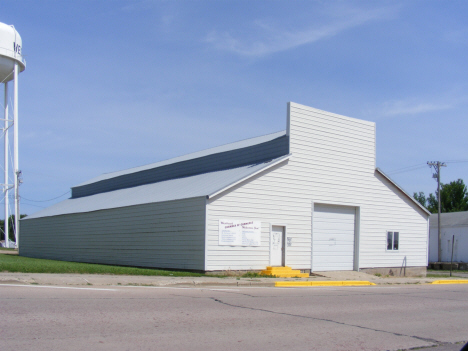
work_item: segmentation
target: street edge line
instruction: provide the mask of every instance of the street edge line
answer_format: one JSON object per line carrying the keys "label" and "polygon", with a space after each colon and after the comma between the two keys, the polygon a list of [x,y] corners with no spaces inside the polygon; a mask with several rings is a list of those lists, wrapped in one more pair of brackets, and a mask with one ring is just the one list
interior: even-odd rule
{"label": "street edge line", "polygon": [[436,280],[438,281],[434,281],[430,284],[468,284],[468,280]]}
{"label": "street edge line", "polygon": [[275,287],[301,287],[322,286],[364,286],[377,285],[368,281],[275,281]]}

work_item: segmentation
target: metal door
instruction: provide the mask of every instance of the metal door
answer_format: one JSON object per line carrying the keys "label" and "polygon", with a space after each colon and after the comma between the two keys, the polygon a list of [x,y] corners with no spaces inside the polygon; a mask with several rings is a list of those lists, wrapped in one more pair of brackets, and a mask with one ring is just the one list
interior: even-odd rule
{"label": "metal door", "polygon": [[355,207],[323,205],[315,205],[313,217],[313,244],[312,269],[314,271],[353,270],[354,266],[355,221]]}
{"label": "metal door", "polygon": [[271,255],[270,262],[271,266],[284,266],[284,227],[276,226],[272,226],[271,235]]}

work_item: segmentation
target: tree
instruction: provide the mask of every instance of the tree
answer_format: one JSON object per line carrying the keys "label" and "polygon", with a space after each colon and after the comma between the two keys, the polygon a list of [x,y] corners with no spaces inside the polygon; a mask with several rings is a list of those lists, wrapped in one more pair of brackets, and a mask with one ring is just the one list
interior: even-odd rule
{"label": "tree", "polygon": [[427,205],[427,200],[425,195],[424,192],[420,192],[418,193],[414,192],[413,197],[423,206],[427,208],[426,203]]}
{"label": "tree", "polygon": [[[15,219],[15,215],[10,215],[9,218],[9,234],[8,236],[11,241],[15,241],[14,228]],[[5,240],[4,229],[4,220],[0,220],[0,240]],[[26,215],[21,213],[20,218],[21,219],[25,217],[26,217]]]}
{"label": "tree", "polygon": [[[468,211],[468,190],[462,179],[459,179],[448,184],[441,184],[441,213],[451,212]],[[436,190],[435,194],[430,194],[426,199],[424,192],[414,193],[414,197],[419,203],[425,207],[432,213],[438,213],[438,191]]]}
{"label": "tree", "polygon": [[[438,213],[438,200],[437,196],[438,192],[436,189],[436,195],[432,194],[431,193],[427,199],[428,207],[427,205],[428,210],[432,213]],[[442,210],[442,206],[441,208],[441,212],[443,212]],[[443,185],[444,184],[441,184],[441,188]]]}
{"label": "tree", "polygon": [[442,184],[441,189],[441,212],[451,212],[468,211],[468,190],[462,179],[458,179],[457,181],[453,181],[448,184]]}
{"label": "tree", "polygon": [[415,200],[416,200],[424,207],[430,211],[428,212],[434,213],[438,213],[438,206],[437,199],[433,196],[435,195],[431,194],[426,198],[425,194],[424,192],[420,192],[418,193],[414,192],[413,196]]}

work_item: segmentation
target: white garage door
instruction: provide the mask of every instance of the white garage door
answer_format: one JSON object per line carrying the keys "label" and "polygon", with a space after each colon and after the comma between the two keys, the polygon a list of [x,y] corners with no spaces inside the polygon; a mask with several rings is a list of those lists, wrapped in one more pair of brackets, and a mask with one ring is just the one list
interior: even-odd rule
{"label": "white garage door", "polygon": [[353,270],[354,256],[355,207],[320,205],[315,205],[313,217],[313,245],[312,270],[315,271]]}

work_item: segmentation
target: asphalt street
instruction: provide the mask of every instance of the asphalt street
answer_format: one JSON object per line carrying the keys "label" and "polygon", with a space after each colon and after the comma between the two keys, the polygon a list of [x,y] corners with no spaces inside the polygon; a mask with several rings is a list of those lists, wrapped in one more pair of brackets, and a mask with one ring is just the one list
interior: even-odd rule
{"label": "asphalt street", "polygon": [[104,286],[70,287],[10,284],[0,284],[0,350],[205,350],[403,350],[418,347],[440,346],[429,350],[460,350],[464,344],[453,344],[468,340],[468,285],[418,285],[324,288],[248,288],[181,288]]}

